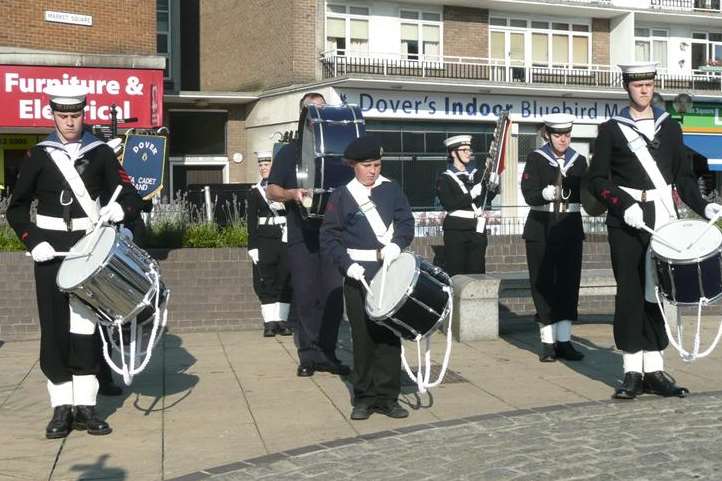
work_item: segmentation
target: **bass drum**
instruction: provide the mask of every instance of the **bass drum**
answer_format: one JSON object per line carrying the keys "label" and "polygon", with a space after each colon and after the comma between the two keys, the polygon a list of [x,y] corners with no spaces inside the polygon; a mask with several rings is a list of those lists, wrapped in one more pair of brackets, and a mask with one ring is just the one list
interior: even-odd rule
{"label": "bass drum", "polygon": [[296,169],[298,188],[306,189],[309,194],[304,200],[301,212],[305,217],[321,218],[331,192],[336,188],[344,185],[354,178],[353,169],[345,163],[343,156],[346,147],[355,139],[365,135],[365,123],[359,107],[345,104],[338,106],[325,105],[321,106],[311,105],[305,107],[301,114],[299,126],[300,152],[300,162]]}

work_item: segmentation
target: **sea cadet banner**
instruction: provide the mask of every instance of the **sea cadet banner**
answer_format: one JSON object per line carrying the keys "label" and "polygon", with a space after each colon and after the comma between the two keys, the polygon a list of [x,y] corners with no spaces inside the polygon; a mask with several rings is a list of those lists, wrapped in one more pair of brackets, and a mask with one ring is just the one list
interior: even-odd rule
{"label": "sea cadet banner", "polygon": [[123,166],[139,194],[145,199],[149,199],[161,191],[163,184],[163,176],[166,154],[166,136],[140,135],[131,134],[127,136],[123,154]]}
{"label": "sea cadet banner", "polygon": [[600,123],[614,116],[629,103],[624,100],[611,100],[565,99],[539,96],[533,97],[455,93],[411,92],[399,92],[384,90],[370,90],[337,88],[338,100],[358,105],[365,117],[377,118],[441,120],[475,120],[496,121],[498,113],[507,110],[511,112],[511,118],[514,122],[527,121],[541,121],[542,116],[553,113],[567,113],[575,116],[580,123]]}
{"label": "sea cadet banner", "polygon": [[89,89],[88,101],[85,110],[85,123],[90,124],[109,124],[111,120],[111,105],[115,104],[119,119],[137,118],[137,121],[121,124],[125,127],[146,128],[162,126],[163,70],[137,69],[86,68],[0,65],[0,127],[52,127],[52,117],[47,97],[43,92],[46,87],[56,84],[83,85]]}

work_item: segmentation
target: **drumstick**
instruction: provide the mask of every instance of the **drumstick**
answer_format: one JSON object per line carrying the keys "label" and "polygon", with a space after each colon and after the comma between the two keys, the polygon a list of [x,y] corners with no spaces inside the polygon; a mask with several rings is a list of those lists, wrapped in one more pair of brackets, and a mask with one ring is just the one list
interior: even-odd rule
{"label": "drumstick", "polygon": [[380,290],[378,302],[377,304],[380,309],[382,305],[382,304],[385,287],[386,278],[388,269],[388,264],[384,261],[382,265],[382,274]]}
{"label": "drumstick", "polygon": [[641,228],[649,233],[654,237],[656,237],[658,241],[677,252],[682,252],[682,250],[676,247],[657,232],[647,226],[643,224]]}
{"label": "drumstick", "polygon": [[[54,255],[56,257],[62,257],[73,256],[73,258],[81,257],[85,257],[89,255],[90,254],[83,254],[83,253],[68,251],[70,252],[55,252]],[[30,252],[26,252],[25,255],[26,257],[30,256],[31,258],[32,254]]]}
{"label": "drumstick", "polygon": [[704,237],[722,215],[722,211],[718,211],[709,221],[706,227],[699,235],[696,239],[689,244],[686,248],[688,251],[695,244],[703,237]]}
{"label": "drumstick", "polygon": [[361,277],[360,281],[366,290],[368,295],[371,297],[374,297],[369,285],[364,277]]}

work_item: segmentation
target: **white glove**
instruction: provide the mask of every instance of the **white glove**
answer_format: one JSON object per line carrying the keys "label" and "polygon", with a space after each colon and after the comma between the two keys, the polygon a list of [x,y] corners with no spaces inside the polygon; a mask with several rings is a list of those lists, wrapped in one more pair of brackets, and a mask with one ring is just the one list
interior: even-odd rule
{"label": "white glove", "polygon": [[54,259],[56,252],[54,248],[47,242],[42,242],[32,249],[31,254],[32,257],[35,262],[45,262]]}
{"label": "white glove", "polygon": [[722,205],[715,203],[710,203],[705,206],[704,214],[707,219],[711,219],[717,216],[722,215]]}
{"label": "white glove", "polygon": [[552,185],[549,185],[543,189],[542,192],[542,196],[545,200],[550,201],[554,201],[556,196],[556,186]]}
{"label": "white glove", "polygon": [[259,260],[259,250],[257,249],[250,249],[252,250],[248,250],[248,255],[254,264],[257,264]]}
{"label": "white glove", "polygon": [[472,199],[475,199],[481,195],[482,188],[481,183],[478,183],[474,185],[470,191],[470,196],[471,194]]}
{"label": "white glove", "polygon": [[121,222],[125,216],[122,206],[116,202],[111,202],[105,206],[100,209],[99,214],[102,217],[107,217],[110,222],[117,223]]}
{"label": "white glove", "polygon": [[357,263],[354,263],[349,266],[346,273],[347,277],[355,280],[360,281],[364,278],[365,271],[364,267]]}
{"label": "white glove", "polygon": [[639,205],[636,203],[624,210],[624,221],[630,226],[634,228],[640,229],[645,226],[643,216],[643,212]]}
{"label": "white glove", "polygon": [[397,244],[393,243],[389,243],[380,250],[381,257],[386,264],[390,263],[396,259],[400,256],[401,250]]}

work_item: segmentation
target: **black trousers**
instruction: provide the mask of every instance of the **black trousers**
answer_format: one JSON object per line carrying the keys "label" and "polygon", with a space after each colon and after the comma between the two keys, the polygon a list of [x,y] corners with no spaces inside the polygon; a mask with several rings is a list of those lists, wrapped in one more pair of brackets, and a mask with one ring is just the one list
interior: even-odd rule
{"label": "black trousers", "polygon": [[648,233],[629,228],[608,227],[608,238],[610,246],[612,265],[617,285],[617,291],[615,300],[614,337],[617,348],[626,352],[636,352],[640,350],[653,351],[662,351],[668,346],[668,340],[659,308],[656,303],[646,302],[644,295],[645,289],[645,255],[651,238]]}
{"label": "black trousers", "polygon": [[293,292],[293,300],[297,318],[297,327],[295,333],[299,359],[300,363],[327,362],[336,360],[335,352],[340,322],[343,314],[342,275],[330,259],[323,258],[317,250],[310,251],[304,242],[288,245],[288,255]]}
{"label": "black trousers", "polygon": [[291,297],[291,284],[288,260],[288,251],[287,244],[278,239],[263,239],[259,248],[259,262],[253,266],[253,286],[261,304],[268,304],[277,302],[290,303]]}
{"label": "black trousers", "polygon": [[52,383],[57,384],[72,381],[72,375],[88,375],[97,373],[100,353],[95,335],[70,334],[70,312],[68,295],[59,290],[56,283],[56,278],[62,259],[57,259],[43,263],[35,263],[35,272],[36,291],[41,331],[40,350],[40,366],[42,371]]}
{"label": "black trousers", "polygon": [[488,242],[487,235],[478,233],[474,230],[446,230],[444,234],[445,253],[447,272],[450,276],[458,274],[478,274],[485,273],[485,254]]}
{"label": "black trousers", "polygon": [[537,320],[544,325],[552,324],[561,320],[577,321],[578,313],[578,301],[581,273],[583,240],[571,240],[566,242],[526,241],[527,262],[529,271],[531,291],[537,314]]}
{"label": "black trousers", "polygon": [[365,310],[365,290],[359,282],[346,278],[344,285],[344,292],[347,314],[351,324],[353,345],[353,377],[354,399],[355,405],[378,406],[387,406],[397,401],[400,391],[401,368],[400,349],[400,339],[388,329],[370,320],[367,316]]}

